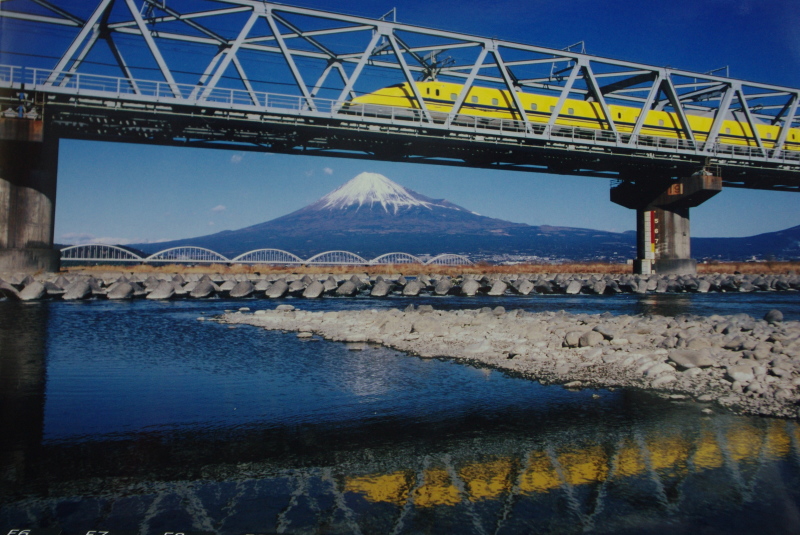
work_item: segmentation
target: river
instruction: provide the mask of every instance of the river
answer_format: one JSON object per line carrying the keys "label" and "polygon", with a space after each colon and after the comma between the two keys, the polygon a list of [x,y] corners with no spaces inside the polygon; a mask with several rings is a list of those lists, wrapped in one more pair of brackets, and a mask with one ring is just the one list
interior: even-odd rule
{"label": "river", "polygon": [[[800,533],[800,427],[795,421],[737,416],[688,401],[668,401],[641,392],[621,390],[570,390],[440,359],[421,359],[376,346],[352,352],[347,345],[254,328],[197,321],[228,309],[273,307],[278,303],[261,299],[170,301],[0,302],[0,529],[61,529],[66,534],[100,530],[149,534],[171,531],[222,533],[788,533]],[[758,318],[775,307],[789,320],[800,320],[799,292],[751,294],[568,296],[282,300],[308,310],[403,307],[412,302],[450,309],[501,305],[513,309],[624,314],[750,314]]]}

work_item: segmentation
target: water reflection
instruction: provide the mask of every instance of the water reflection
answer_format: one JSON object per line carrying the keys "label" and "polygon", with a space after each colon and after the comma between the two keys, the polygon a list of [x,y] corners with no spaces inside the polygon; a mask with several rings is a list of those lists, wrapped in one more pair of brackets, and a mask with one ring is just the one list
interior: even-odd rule
{"label": "water reflection", "polygon": [[[443,361],[415,359],[383,348],[350,351],[342,344],[298,340],[295,335],[197,322],[198,311],[217,313],[232,304],[219,302],[0,304],[0,454],[0,528],[61,527],[66,535],[96,529],[132,530],[144,534],[178,530],[226,533],[582,533],[800,532],[800,427],[796,422],[701,413],[698,404],[665,401],[634,391],[571,391]],[[684,313],[681,296],[645,296],[646,313]],[[316,302],[307,307],[334,306]]]}
{"label": "water reflection", "polygon": [[29,457],[34,454],[42,440],[46,381],[47,308],[16,303],[8,303],[9,313],[0,316],[0,469],[4,475],[2,482],[3,486],[23,479],[30,461]]}
{"label": "water reflection", "polygon": [[[667,406],[642,413],[629,405],[623,424],[610,427],[596,421],[549,422],[537,428],[492,433],[492,429],[452,430],[392,441],[369,440],[377,429],[348,430],[357,436],[339,436],[336,430],[314,429],[284,431],[290,435],[300,433],[313,443],[301,456],[273,455],[278,442],[287,438],[254,429],[241,434],[229,429],[228,436],[140,436],[133,440],[47,446],[44,452],[47,460],[5,499],[0,526],[37,518],[39,527],[59,526],[68,531],[82,529],[138,529],[142,534],[177,529],[200,529],[222,533],[269,532],[304,533],[498,533],[541,532],[661,532],[677,523],[685,528],[702,526],[711,521],[718,532],[735,533],[797,531],[800,511],[800,428],[795,422],[727,416],[697,417],[693,408]],[[629,401],[641,405],[643,397]]]}
{"label": "water reflection", "polygon": [[692,298],[688,296],[653,294],[651,295],[641,295],[637,301],[634,314],[648,314],[674,317],[679,315],[692,313],[694,307]]}
{"label": "water reflection", "polygon": [[755,422],[739,423],[733,428],[720,425],[709,418],[693,429],[674,430],[674,435],[656,431],[649,435],[643,435],[635,428],[630,435],[618,436],[616,441],[600,443],[588,441],[560,445],[550,440],[543,449],[523,452],[520,457],[500,456],[481,461],[466,459],[454,460],[446,466],[432,467],[422,472],[420,482],[413,471],[407,470],[347,478],[345,490],[361,494],[368,502],[387,502],[401,507],[411,499],[410,494],[413,488],[415,507],[431,507],[439,505],[454,505],[464,500],[475,501],[499,499],[512,492],[522,495],[545,493],[565,487],[605,484],[612,480],[620,483],[629,478],[649,477],[657,479],[664,488],[671,479],[679,481],[706,471],[728,467],[740,473],[748,465],[760,466],[789,458],[800,436],[797,423],[772,420],[758,426]]}

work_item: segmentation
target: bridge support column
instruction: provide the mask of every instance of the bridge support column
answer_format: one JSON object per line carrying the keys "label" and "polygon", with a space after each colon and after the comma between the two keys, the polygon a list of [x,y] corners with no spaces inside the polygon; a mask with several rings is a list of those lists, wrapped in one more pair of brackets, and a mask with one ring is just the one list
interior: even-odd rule
{"label": "bridge support column", "polygon": [[0,118],[0,272],[18,272],[59,271],[59,254],[53,248],[56,190],[58,159],[58,139],[43,136],[43,121],[19,118]]}
{"label": "bridge support column", "polygon": [[637,257],[634,261],[634,272],[640,274],[696,274],[696,261],[691,258],[689,209],[700,205],[721,190],[721,178],[702,172],[679,180],[624,182],[611,189],[611,201],[637,211]]}

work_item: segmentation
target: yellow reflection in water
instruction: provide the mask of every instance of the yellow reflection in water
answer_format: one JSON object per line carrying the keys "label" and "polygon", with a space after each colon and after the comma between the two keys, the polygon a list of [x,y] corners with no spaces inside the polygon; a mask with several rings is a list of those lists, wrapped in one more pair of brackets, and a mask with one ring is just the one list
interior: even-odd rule
{"label": "yellow reflection in water", "polygon": [[[473,501],[499,498],[509,493],[516,482],[520,494],[544,493],[566,485],[575,486],[601,483],[610,477],[616,479],[641,476],[653,470],[666,477],[687,477],[691,466],[695,472],[720,468],[728,462],[755,462],[761,459],[778,460],[792,454],[793,442],[800,445],[800,427],[797,423],[774,420],[759,426],[739,422],[734,429],[721,429],[709,426],[691,434],[684,434],[677,430],[670,434],[660,433],[643,438],[626,437],[609,449],[597,443],[565,449],[534,450],[528,453],[526,459],[509,456],[465,463],[456,473],[464,485],[467,497]],[[416,483],[412,466],[408,469],[391,473],[348,478],[345,490],[360,494],[369,502],[384,502],[402,506],[407,502]],[[462,496],[445,468],[434,468],[424,471],[422,484],[413,492],[414,504],[419,507],[459,504]]]}
{"label": "yellow reflection in water", "polygon": [[509,489],[513,483],[515,464],[512,458],[503,458],[496,460],[469,464],[458,473],[465,483],[470,500],[475,501],[485,499],[494,499],[499,497]]}
{"label": "yellow reflection in water", "polygon": [[693,458],[696,469],[711,469],[721,467],[724,463],[723,453],[717,441],[714,433],[708,430],[702,432],[701,436],[697,443],[697,448]]}
{"label": "yellow reflection in water", "polygon": [[558,488],[562,484],[560,478],[548,456],[545,452],[536,451],[529,453],[529,469],[524,473],[520,479],[520,491],[525,494],[539,493],[546,492],[554,488]]}
{"label": "yellow reflection in water", "polygon": [[371,502],[386,502],[401,505],[407,501],[409,492],[413,485],[413,476],[408,472],[404,471],[400,471],[389,474],[351,478],[346,481],[345,487],[345,491],[358,493],[364,495],[367,500]]}
{"label": "yellow reflection in water", "polygon": [[663,437],[654,437],[646,440],[646,450],[649,454],[649,457],[652,469],[673,476],[685,476],[689,473],[688,462],[689,458],[692,452],[692,444],[686,437],[680,436],[667,436]]}
{"label": "yellow reflection in water", "polygon": [[629,477],[637,475],[646,471],[647,467],[644,453],[635,441],[631,440],[626,440],[619,448],[617,459],[617,470],[616,475],[619,477]]}
{"label": "yellow reflection in water", "polygon": [[558,455],[558,461],[562,468],[564,477],[567,483],[571,485],[581,485],[605,480],[608,474],[609,468],[608,457],[604,448],[598,445],[588,447],[581,450],[566,452]]}
{"label": "yellow reflection in water", "polygon": [[438,505],[455,505],[460,502],[460,498],[458,490],[453,484],[449,475],[445,469],[437,468],[424,471],[424,483],[415,491],[414,504],[420,507],[428,507]]}

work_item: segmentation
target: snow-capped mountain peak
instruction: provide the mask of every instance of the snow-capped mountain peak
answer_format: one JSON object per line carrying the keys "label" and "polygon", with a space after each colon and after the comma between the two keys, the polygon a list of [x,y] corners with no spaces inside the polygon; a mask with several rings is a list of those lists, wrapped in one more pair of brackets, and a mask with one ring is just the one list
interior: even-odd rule
{"label": "snow-capped mountain peak", "polygon": [[379,203],[387,213],[392,212],[396,214],[400,208],[421,207],[431,209],[435,204],[429,199],[405,188],[380,174],[369,172],[362,172],[339,188],[323,197],[312,206],[318,209],[344,209],[354,206],[358,207],[365,206],[371,208]]}

